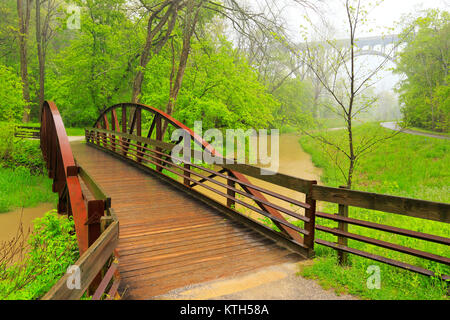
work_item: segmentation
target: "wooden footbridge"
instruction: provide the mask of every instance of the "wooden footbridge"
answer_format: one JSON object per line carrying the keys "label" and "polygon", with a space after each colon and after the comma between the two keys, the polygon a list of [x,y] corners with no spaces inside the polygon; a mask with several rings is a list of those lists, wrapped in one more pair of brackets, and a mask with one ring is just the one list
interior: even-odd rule
{"label": "wooden footbridge", "polygon": [[[348,205],[439,221],[447,228],[450,221],[450,204],[440,203],[320,186],[315,182],[281,174],[261,175],[259,168],[244,164],[222,164],[214,167],[197,164],[192,160],[194,155],[173,163],[170,153],[174,146],[185,143],[181,137],[177,142],[169,139],[174,129],[182,129],[193,142],[212,155],[221,157],[210,145],[186,126],[159,110],[145,105],[126,103],[113,106],[103,112],[92,128],[86,128],[86,141],[69,144],[62,120],[54,103],[48,101],[43,105],[40,135],[41,147],[53,185],[53,191],[59,194],[58,211],[73,216],[79,247],[78,273],[68,273],[48,292],[44,299],[78,299],[88,290],[94,299],[111,299],[120,296],[130,299],[150,299],[184,286],[253,271],[266,266],[312,258],[314,254],[314,243],[334,248],[342,255],[350,253],[430,276],[438,275],[434,271],[352,248],[348,245],[347,238],[449,265],[449,258],[348,232],[348,225],[356,225],[442,244],[448,246],[450,242],[448,238],[355,219],[348,217]],[[293,199],[250,181],[247,176],[304,194],[303,199]],[[339,211],[336,215],[318,212],[316,202],[320,200],[339,204]],[[316,229],[337,236],[337,244],[314,237]],[[336,229],[315,224],[316,217],[334,221],[338,224]],[[79,275],[79,288],[67,284]]]}

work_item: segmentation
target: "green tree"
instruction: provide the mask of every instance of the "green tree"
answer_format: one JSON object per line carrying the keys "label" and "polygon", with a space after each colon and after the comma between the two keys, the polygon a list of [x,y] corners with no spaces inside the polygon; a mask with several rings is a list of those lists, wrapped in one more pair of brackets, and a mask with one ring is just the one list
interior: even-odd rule
{"label": "green tree", "polygon": [[[395,72],[404,74],[408,77],[399,84],[400,101],[404,104],[402,110],[406,124],[427,129],[448,132],[450,128],[449,118],[450,112],[449,91],[448,87],[450,58],[449,52],[450,38],[450,17],[447,11],[429,10],[424,17],[419,17],[407,26],[404,32],[406,41],[406,46],[400,54],[400,58]],[[408,30],[416,30],[411,32]]]}
{"label": "green tree", "polygon": [[23,109],[25,102],[22,97],[22,84],[21,79],[17,75],[12,69],[0,64],[0,121],[20,120],[22,115]]}

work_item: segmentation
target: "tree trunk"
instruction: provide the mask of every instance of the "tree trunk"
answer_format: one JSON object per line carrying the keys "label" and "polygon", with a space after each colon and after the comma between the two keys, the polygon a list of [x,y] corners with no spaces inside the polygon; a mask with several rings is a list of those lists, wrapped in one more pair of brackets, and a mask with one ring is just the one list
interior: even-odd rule
{"label": "tree trunk", "polygon": [[[178,96],[179,92],[181,88],[184,75],[186,68],[189,55],[191,48],[191,39],[193,35],[198,21],[199,13],[203,5],[203,1],[200,2],[196,9],[195,6],[195,1],[193,0],[187,5],[187,10],[185,24],[183,40],[183,47],[181,52],[177,74],[173,85],[170,89],[169,99],[166,110],[166,114],[172,115]],[[162,132],[162,136],[164,136],[168,125],[167,121],[163,124]]]}
{"label": "tree trunk", "polygon": [[36,38],[38,55],[39,67],[39,120],[41,115],[41,109],[44,102],[45,88],[45,62],[43,50],[42,45],[41,32],[41,28],[40,5],[40,0],[36,0]]}
{"label": "tree trunk", "polygon": [[[170,5],[166,12],[157,25],[153,29],[153,24],[159,13],[163,11],[168,4],[166,3],[162,4],[159,8],[150,15],[148,23],[147,32],[146,43],[142,51],[140,60],[139,69],[136,74],[133,85],[132,98],[132,103],[138,103],[140,100],[140,96],[142,91],[142,87],[144,76],[144,71],[152,56],[159,53],[163,46],[169,38],[175,25],[177,14],[178,16],[178,5],[179,1],[176,1]],[[155,37],[168,22],[168,27],[163,38],[154,49],[153,47],[153,42]]]}
{"label": "tree trunk", "polygon": [[20,68],[21,73],[23,98],[25,102],[24,111],[22,121],[25,122],[29,122],[30,118],[31,105],[30,96],[28,76],[27,63],[27,48],[29,24],[30,19],[31,7],[32,0],[25,0],[25,4],[26,8],[24,8],[23,0],[17,0],[17,9],[19,21],[19,36],[18,34],[19,42]]}

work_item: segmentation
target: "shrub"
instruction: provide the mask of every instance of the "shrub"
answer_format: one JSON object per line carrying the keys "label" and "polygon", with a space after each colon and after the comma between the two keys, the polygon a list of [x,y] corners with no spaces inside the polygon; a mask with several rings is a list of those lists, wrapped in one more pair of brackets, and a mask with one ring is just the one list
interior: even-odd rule
{"label": "shrub", "polygon": [[[71,218],[59,217],[55,210],[45,213],[43,218],[38,218],[34,220],[34,230],[28,240],[28,249],[22,240],[26,238],[20,229],[16,238],[7,243],[0,244],[0,299],[24,299],[28,300],[41,298],[55,284],[66,271],[69,266],[75,263],[79,256],[76,237],[74,230],[74,223]],[[20,261],[10,264],[6,263],[13,261],[16,257]],[[28,250],[22,258],[21,254],[24,250]]]}
{"label": "shrub", "polygon": [[17,138],[14,137],[14,124],[8,123],[2,123],[0,126],[0,166],[13,169],[19,167],[24,167],[30,170],[31,174],[42,174],[45,170],[45,163],[42,156],[40,148],[40,142],[35,140],[29,140]]}

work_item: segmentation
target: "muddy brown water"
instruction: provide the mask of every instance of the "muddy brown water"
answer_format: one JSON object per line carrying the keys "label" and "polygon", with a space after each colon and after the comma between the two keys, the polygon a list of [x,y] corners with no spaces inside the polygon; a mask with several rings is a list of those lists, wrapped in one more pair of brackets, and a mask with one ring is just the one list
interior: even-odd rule
{"label": "muddy brown water", "polygon": [[33,224],[32,221],[37,218],[43,217],[45,213],[53,209],[55,209],[55,205],[51,203],[43,203],[35,207],[31,208],[17,209],[13,211],[5,213],[0,213],[0,243],[5,241],[9,241],[16,236],[18,230],[21,222],[22,222],[24,234],[29,230],[32,231]]}

